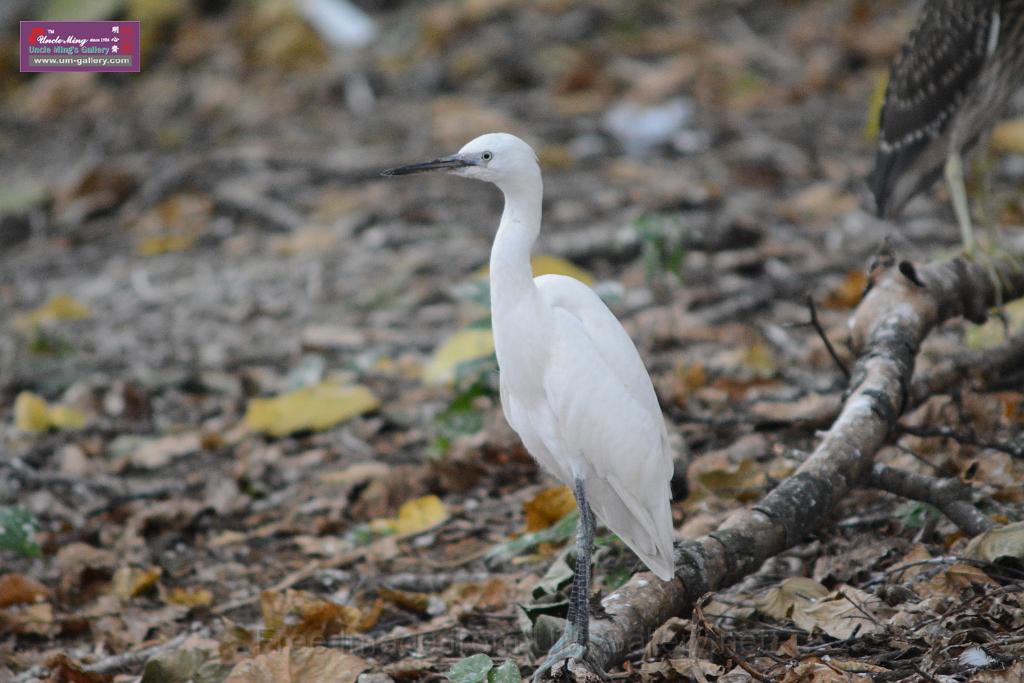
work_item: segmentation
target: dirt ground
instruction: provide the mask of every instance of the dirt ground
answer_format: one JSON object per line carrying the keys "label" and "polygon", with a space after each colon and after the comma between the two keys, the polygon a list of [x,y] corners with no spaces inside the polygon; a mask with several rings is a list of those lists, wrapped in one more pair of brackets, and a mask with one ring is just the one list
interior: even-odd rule
{"label": "dirt ground", "polygon": [[[477,133],[509,131],[534,144],[545,172],[544,228],[536,252],[541,270],[567,272],[591,282],[627,327],[651,370],[678,457],[673,513],[680,538],[711,531],[733,511],[753,503],[798,466],[828,426],[847,380],[810,323],[809,297],[844,363],[846,322],[866,282],[863,267],[886,235],[918,260],[949,255],[960,241],[943,187],[909,205],[898,227],[871,218],[864,206],[863,178],[873,162],[866,120],[915,9],[899,1],[629,2],[625,0],[442,0],[357,2],[376,25],[372,42],[347,46],[330,42],[329,18],[301,14],[298,3],[83,1],[76,10],[89,18],[141,18],[144,65],[140,74],[18,74],[16,50],[4,48],[0,81],[0,680],[86,681],[437,680],[459,665],[518,681],[507,660],[527,676],[538,661],[531,625],[542,614],[564,616],[571,577],[572,497],[538,470],[502,419],[482,278],[502,197],[493,187],[445,177],[380,178],[379,170],[455,152]],[[739,584],[709,597],[702,616],[683,614],[653,634],[637,634],[637,647],[612,674],[629,680],[1024,681],[1024,580],[1020,530],[998,563],[962,560],[968,539],[933,508],[874,490],[857,490],[816,534]],[[961,477],[975,488],[975,505],[998,523],[1019,522],[1024,496],[1024,372],[978,385],[967,380],[906,414],[877,460],[933,476]],[[1006,305],[1007,325],[948,322],[924,344],[917,372],[964,350],[984,350],[1022,326],[1024,308]],[[1024,155],[997,149],[993,162],[995,219],[1008,242],[1020,243],[1024,221]],[[617,538],[602,535],[595,568],[595,589],[607,595],[640,566]],[[13,3],[2,12],[5,45],[15,45],[15,20],[60,15],[62,2]],[[457,668],[454,681],[483,680]]]}

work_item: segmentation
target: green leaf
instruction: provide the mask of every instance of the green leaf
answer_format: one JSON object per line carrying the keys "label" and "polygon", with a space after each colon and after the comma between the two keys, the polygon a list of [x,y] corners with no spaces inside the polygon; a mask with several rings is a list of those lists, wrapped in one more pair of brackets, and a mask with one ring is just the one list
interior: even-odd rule
{"label": "green leaf", "polygon": [[[474,434],[482,428],[484,423],[484,414],[474,406],[476,398],[483,396],[492,396],[496,393],[493,378],[496,373],[496,364],[489,363],[477,366],[478,374],[472,376],[472,381],[459,392],[444,411],[435,417],[435,447],[441,456],[445,455],[453,440],[458,436]],[[493,355],[487,360],[493,361]]]}
{"label": "green leaf", "polygon": [[522,680],[518,666],[513,660],[507,659],[502,665],[489,672],[488,677],[488,683],[521,683]]}
{"label": "green leaf", "polygon": [[488,673],[493,667],[493,662],[491,658],[485,654],[476,654],[462,660],[453,665],[446,675],[449,679],[455,683],[481,683],[488,678]]}
{"label": "green leaf", "polygon": [[535,532],[524,534],[510,541],[495,545],[485,554],[485,560],[490,562],[499,561],[514,557],[524,551],[542,543],[550,543],[563,541],[573,536],[578,518],[578,510],[573,510],[558,522],[548,528]]}
{"label": "green leaf", "polygon": [[188,683],[208,657],[206,652],[199,650],[192,650],[176,649],[156,654],[145,663],[140,683]]}
{"label": "green leaf", "polygon": [[572,583],[574,576],[574,568],[568,564],[569,549],[565,549],[549,567],[545,574],[533,589],[532,595],[534,599],[538,600],[546,596],[554,596]]}
{"label": "green leaf", "polygon": [[927,503],[913,502],[907,502],[898,508],[897,513],[897,517],[904,526],[909,529],[917,529],[923,527],[928,517],[938,516],[937,509]]}
{"label": "green leaf", "polygon": [[39,529],[39,523],[31,513],[20,507],[0,507],[0,549],[14,551],[28,557],[41,557],[41,549],[34,539],[34,533]]}

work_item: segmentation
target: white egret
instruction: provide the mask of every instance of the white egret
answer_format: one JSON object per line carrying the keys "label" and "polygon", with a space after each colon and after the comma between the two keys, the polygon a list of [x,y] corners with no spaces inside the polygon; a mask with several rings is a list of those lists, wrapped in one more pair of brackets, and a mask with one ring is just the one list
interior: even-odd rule
{"label": "white egret", "polygon": [[670,481],[674,468],[664,420],[650,377],[633,342],[616,318],[592,289],[573,278],[554,274],[533,278],[529,253],[540,231],[543,187],[538,160],[532,148],[514,135],[493,132],[474,139],[452,156],[383,171],[388,177],[437,170],[493,183],[504,193],[504,209],[491,252],[489,272],[492,320],[503,413],[532,456],[547,470],[573,490],[580,513],[577,535],[577,555],[566,630],[535,674],[535,680],[562,659],[587,659],[590,564],[595,528],[594,515],[625,542],[658,578],[670,581],[674,572]]}

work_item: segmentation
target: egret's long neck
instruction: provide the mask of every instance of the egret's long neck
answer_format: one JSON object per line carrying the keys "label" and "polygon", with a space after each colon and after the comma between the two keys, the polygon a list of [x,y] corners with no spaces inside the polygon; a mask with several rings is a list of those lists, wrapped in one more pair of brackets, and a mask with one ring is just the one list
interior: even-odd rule
{"label": "egret's long neck", "polygon": [[504,210],[491,252],[490,261],[490,282],[492,311],[497,312],[507,309],[517,302],[532,295],[536,291],[530,261],[530,250],[540,231],[543,187],[539,171],[523,178],[515,184],[502,188],[505,198]]}

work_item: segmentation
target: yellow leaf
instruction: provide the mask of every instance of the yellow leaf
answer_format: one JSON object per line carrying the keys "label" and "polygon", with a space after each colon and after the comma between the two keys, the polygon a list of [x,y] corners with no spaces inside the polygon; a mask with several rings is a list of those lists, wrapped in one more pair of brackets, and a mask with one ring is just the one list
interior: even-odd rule
{"label": "yellow leaf", "polygon": [[162,574],[162,569],[157,566],[145,570],[126,566],[122,566],[117,569],[112,579],[111,592],[124,601],[137,596],[153,587]]}
{"label": "yellow leaf", "polygon": [[353,417],[377,408],[381,403],[367,387],[360,385],[345,386],[329,382],[326,382],[280,395],[276,397],[250,400],[243,420],[249,429],[278,437],[304,430],[322,431]]}
{"label": "yellow leaf", "polygon": [[84,427],[86,423],[86,418],[81,412],[73,408],[65,406],[57,405],[49,409],[49,419],[51,426],[60,429],[80,429]]}
{"label": "yellow leaf", "polygon": [[171,590],[166,599],[167,603],[180,605],[191,608],[208,606],[212,604],[213,598],[212,592],[204,588],[200,588],[191,590],[178,587]]}
{"label": "yellow leaf", "polygon": [[1020,118],[1004,121],[996,125],[991,136],[991,146],[993,151],[1009,153],[1024,154],[1024,118]]}
{"label": "yellow leaf", "polygon": [[136,251],[138,255],[146,257],[175,252],[183,251],[191,247],[197,241],[197,235],[182,233],[171,233],[146,237],[137,244]]}
{"label": "yellow leaf", "polygon": [[881,110],[883,106],[889,78],[888,71],[882,71],[876,79],[870,98],[864,130],[864,137],[867,142],[874,142],[878,135],[880,127],[880,120]]}
{"label": "yellow leaf", "polygon": [[487,357],[494,351],[493,335],[489,329],[468,328],[459,331],[436,349],[430,361],[423,373],[423,380],[429,384],[445,384],[454,380],[458,366],[463,363]]}
{"label": "yellow leaf", "polygon": [[576,503],[571,490],[566,486],[559,486],[543,490],[523,505],[526,522],[526,532],[538,531],[549,527],[576,508]]}
{"label": "yellow leaf", "polygon": [[987,322],[981,325],[970,326],[967,330],[965,337],[965,343],[968,348],[981,350],[992,348],[1001,344],[1007,340],[1007,330],[1012,335],[1024,328],[1024,298],[1003,305],[1002,312],[1006,323],[992,315]]}
{"label": "yellow leaf", "polygon": [[778,369],[772,352],[766,344],[760,342],[756,342],[747,349],[742,359],[742,363],[747,367],[755,371],[762,376],[767,376],[772,374]]}
{"label": "yellow leaf", "polygon": [[[531,267],[535,277],[548,274],[558,274],[572,277],[590,286],[594,284],[594,278],[590,273],[562,258],[545,254],[539,254],[531,257]],[[476,272],[478,277],[483,277],[488,274],[489,268],[485,267]]]}
{"label": "yellow leaf", "polygon": [[373,520],[370,527],[379,532],[389,531],[401,536],[405,536],[417,534],[440,524],[448,519],[448,513],[442,501],[435,495],[429,495],[408,501],[400,507],[398,517],[394,518]]}
{"label": "yellow leaf", "polygon": [[588,272],[561,258],[549,255],[539,254],[530,259],[534,277],[547,274],[559,274],[572,277],[588,285],[594,284],[594,278]]}
{"label": "yellow leaf", "polygon": [[23,391],[16,397],[14,408],[16,425],[21,431],[36,433],[45,431],[50,427],[49,408],[43,399],[28,391]]}
{"label": "yellow leaf", "polygon": [[89,318],[91,313],[88,307],[67,295],[57,295],[52,297],[42,306],[20,317],[18,321],[18,327],[22,329],[31,329],[39,325],[64,320],[79,320]]}
{"label": "yellow leaf", "polygon": [[64,429],[79,429],[85,426],[86,418],[79,410],[64,406],[49,406],[44,399],[28,391],[22,391],[15,400],[15,424],[20,430],[31,433],[43,432],[51,428]]}

